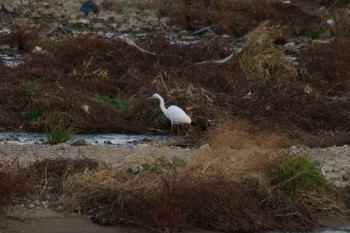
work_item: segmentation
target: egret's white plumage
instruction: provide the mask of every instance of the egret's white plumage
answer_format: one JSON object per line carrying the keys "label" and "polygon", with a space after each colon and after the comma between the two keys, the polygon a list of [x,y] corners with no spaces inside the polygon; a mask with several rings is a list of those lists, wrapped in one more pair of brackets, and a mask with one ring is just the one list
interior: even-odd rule
{"label": "egret's white plumage", "polygon": [[160,107],[165,116],[171,121],[171,125],[178,124],[189,124],[191,123],[191,119],[180,107],[173,105],[172,105],[167,108],[165,107],[163,98],[158,94],[157,93],[152,96],[148,98],[155,99],[159,99],[160,103]]}

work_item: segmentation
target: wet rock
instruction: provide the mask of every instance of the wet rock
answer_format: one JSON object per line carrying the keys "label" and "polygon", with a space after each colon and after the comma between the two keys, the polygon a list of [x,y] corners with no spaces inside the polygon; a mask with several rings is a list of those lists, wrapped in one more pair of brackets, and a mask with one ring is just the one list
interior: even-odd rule
{"label": "wet rock", "polygon": [[66,144],[60,144],[59,147],[60,150],[67,150],[68,149],[68,145]]}
{"label": "wet rock", "polygon": [[126,33],[130,31],[130,28],[128,24],[123,24],[119,27],[119,31],[123,33]]}
{"label": "wet rock", "polygon": [[50,15],[52,16],[51,17],[54,19],[59,19],[62,15],[58,13],[54,13]]}
{"label": "wet rock", "polygon": [[10,5],[9,4],[5,4],[2,8],[2,10],[6,13],[13,13],[14,12],[14,8]]}
{"label": "wet rock", "polygon": [[27,0],[22,0],[21,3],[22,6],[26,6],[29,5],[29,1]]}
{"label": "wet rock", "polygon": [[90,24],[90,21],[85,19],[79,19],[77,20],[69,20],[68,22],[71,24],[81,24],[86,25]]}
{"label": "wet rock", "polygon": [[284,49],[285,51],[294,52],[298,52],[297,46],[296,46],[295,42],[289,42],[284,45]]}
{"label": "wet rock", "polygon": [[109,140],[105,141],[104,140],[104,144],[108,145],[112,145],[113,143]]}
{"label": "wet rock", "polygon": [[118,24],[116,23],[112,23],[108,25],[109,27],[114,29],[118,28]]}
{"label": "wet rock", "polygon": [[32,49],[32,53],[38,53],[43,52],[43,48],[39,46],[35,46],[33,50]]}
{"label": "wet rock", "polygon": [[80,8],[80,11],[85,13],[87,15],[92,12],[96,14],[97,13],[100,11],[98,7],[95,3],[95,2],[91,0],[87,0],[86,2],[85,0]]}
{"label": "wet rock", "polygon": [[16,18],[13,20],[13,24],[18,27],[23,28],[33,27],[35,25],[33,21],[31,19],[23,18]]}
{"label": "wet rock", "polygon": [[350,182],[350,171],[342,175],[342,177],[343,181],[347,181]]}
{"label": "wet rock", "polygon": [[43,7],[48,8],[49,8],[51,4],[48,2],[43,2],[41,3]]}
{"label": "wet rock", "polygon": [[37,9],[37,13],[40,14],[44,12],[45,10],[45,9],[41,7]]}
{"label": "wet rock", "polygon": [[111,19],[109,14],[99,14],[98,17],[98,19],[104,21],[102,22],[107,22]]}
{"label": "wet rock", "polygon": [[210,145],[209,144],[205,144],[201,146],[200,147],[199,149],[203,151],[205,150],[209,150],[210,149]]}
{"label": "wet rock", "polygon": [[117,5],[116,1],[112,0],[103,0],[103,1],[100,5],[103,10],[112,11],[118,11],[120,10],[118,4]]}
{"label": "wet rock", "polygon": [[32,14],[31,18],[34,19],[40,19],[42,14],[43,13],[35,13],[33,14]]}
{"label": "wet rock", "polygon": [[331,44],[333,41],[334,40],[330,38],[328,39],[316,39],[311,42],[314,44],[318,43],[321,44]]}
{"label": "wet rock", "polygon": [[154,27],[150,25],[142,25],[140,28],[141,30],[146,31],[151,31]]}
{"label": "wet rock", "polygon": [[139,149],[143,150],[144,149],[149,148],[149,145],[147,144],[138,144],[136,148]]}
{"label": "wet rock", "polygon": [[325,11],[326,9],[326,7],[324,6],[321,7],[317,10],[321,11]]}
{"label": "wet rock", "polygon": [[93,24],[92,28],[95,29],[103,29],[107,27],[103,24],[101,23],[96,23],[94,24]]}
{"label": "wet rock", "polygon": [[3,141],[1,142],[6,141],[16,141],[20,142],[20,139],[14,135],[10,135],[5,137],[4,137],[0,139],[0,141]]}
{"label": "wet rock", "polygon": [[140,142],[147,143],[155,143],[156,141],[156,140],[150,137],[146,137],[141,140],[140,141]]}
{"label": "wet rock", "polygon": [[1,44],[0,46],[0,50],[5,50],[10,49],[10,46],[6,44]]}
{"label": "wet rock", "polygon": [[71,144],[73,146],[85,146],[90,144],[84,139],[80,139]]}

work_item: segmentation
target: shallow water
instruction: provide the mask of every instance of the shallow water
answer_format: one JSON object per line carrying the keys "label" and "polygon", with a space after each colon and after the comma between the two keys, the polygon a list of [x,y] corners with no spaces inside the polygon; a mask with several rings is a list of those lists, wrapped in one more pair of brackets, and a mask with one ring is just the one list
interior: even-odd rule
{"label": "shallow water", "polygon": [[5,45],[1,45],[0,50],[0,60],[2,60],[6,66],[14,67],[17,66],[23,62],[23,56],[16,48],[12,48],[9,46]]}
{"label": "shallow water", "polygon": [[[71,144],[83,138],[88,144],[93,145],[130,146],[130,147],[134,146],[138,144],[146,143],[148,144],[154,142],[163,142],[169,139],[169,136],[151,135],[138,135],[116,134],[84,134],[80,135],[75,135],[71,140],[66,143]],[[31,144],[40,145],[46,143],[46,138],[45,134],[39,133],[25,133],[20,132],[18,133],[6,132],[4,133],[0,133],[0,144],[13,144],[18,145]]]}

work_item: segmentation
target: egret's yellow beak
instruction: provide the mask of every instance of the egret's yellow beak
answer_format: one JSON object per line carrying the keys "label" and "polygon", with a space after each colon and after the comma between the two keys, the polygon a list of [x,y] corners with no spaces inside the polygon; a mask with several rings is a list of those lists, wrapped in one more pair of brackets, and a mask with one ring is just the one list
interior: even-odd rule
{"label": "egret's yellow beak", "polygon": [[150,97],[145,98],[148,100],[153,99],[155,98],[152,96]]}

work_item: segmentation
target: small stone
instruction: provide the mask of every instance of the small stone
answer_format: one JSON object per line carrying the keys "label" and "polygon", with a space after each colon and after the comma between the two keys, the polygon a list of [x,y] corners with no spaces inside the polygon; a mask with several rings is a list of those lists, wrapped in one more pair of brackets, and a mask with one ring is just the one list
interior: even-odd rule
{"label": "small stone", "polygon": [[78,14],[76,13],[73,13],[69,14],[68,18],[73,19],[74,19],[78,18]]}
{"label": "small stone", "polygon": [[147,144],[138,144],[137,147],[137,149],[145,149],[149,147],[149,145]]}
{"label": "small stone", "polygon": [[22,0],[21,3],[23,5],[29,5],[29,0]]}
{"label": "small stone", "polygon": [[54,13],[50,16],[54,19],[59,19],[62,15],[58,13]]}
{"label": "small stone", "polygon": [[110,22],[109,27],[115,29],[118,27],[118,24],[116,23],[111,23]]}
{"label": "small stone", "polygon": [[199,147],[201,148],[198,149],[202,150],[206,150],[210,149],[210,145],[209,144],[205,144]]}
{"label": "small stone", "polygon": [[34,22],[32,20],[24,18],[16,18],[13,20],[13,24],[18,27],[23,28],[25,28],[30,27],[34,25]]}
{"label": "small stone", "polygon": [[6,44],[1,44],[0,46],[0,50],[3,50],[10,49],[10,46]]}
{"label": "small stone", "polygon": [[181,35],[180,40],[191,41],[195,40],[196,38],[193,36],[182,36]]}
{"label": "small stone", "polygon": [[109,140],[105,141],[104,140],[104,144],[108,145],[112,145],[113,143]]}
{"label": "small stone", "polygon": [[101,23],[95,23],[95,25],[94,23],[92,27],[95,29],[103,29],[107,27],[103,24]]}
{"label": "small stone", "polygon": [[43,14],[39,13],[34,13],[34,15],[33,13],[31,17],[34,19],[39,19],[43,16],[40,16]]}
{"label": "small stone", "polygon": [[140,28],[141,30],[146,31],[151,31],[153,28],[153,26],[149,25],[142,25]]}
{"label": "small stone", "polygon": [[2,8],[5,12],[11,13],[15,12],[14,11],[13,7],[7,4],[5,4]]}
{"label": "small stone", "polygon": [[35,46],[33,50],[32,49],[32,53],[38,53],[43,51],[43,48],[39,46]]}
{"label": "small stone", "polygon": [[84,146],[89,145],[88,142],[84,139],[80,139],[71,144],[73,146]]}
{"label": "small stone", "polygon": [[5,137],[4,137],[0,139],[0,141],[18,141],[19,143],[20,139],[14,135],[10,135]]}
{"label": "small stone", "polygon": [[51,4],[48,2],[42,2],[41,4],[45,7],[50,7]]}
{"label": "small stone", "polygon": [[345,181],[349,181],[350,179],[350,171],[344,174],[342,174],[342,180]]}

